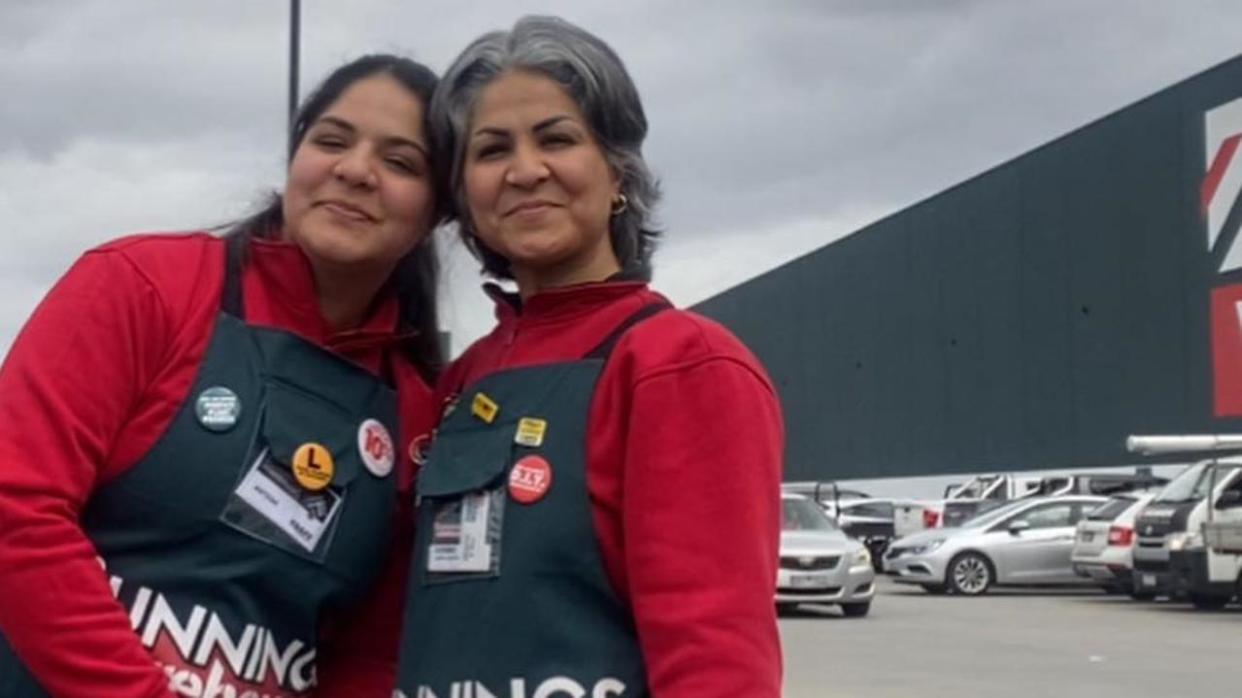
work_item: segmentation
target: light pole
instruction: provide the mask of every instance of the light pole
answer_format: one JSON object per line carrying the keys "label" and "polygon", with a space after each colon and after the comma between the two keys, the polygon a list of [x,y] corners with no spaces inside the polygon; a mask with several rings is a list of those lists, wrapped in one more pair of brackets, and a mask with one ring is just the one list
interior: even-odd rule
{"label": "light pole", "polygon": [[298,101],[300,25],[300,0],[290,0],[290,30],[289,53],[289,80],[288,103],[288,127],[292,136],[293,123]]}

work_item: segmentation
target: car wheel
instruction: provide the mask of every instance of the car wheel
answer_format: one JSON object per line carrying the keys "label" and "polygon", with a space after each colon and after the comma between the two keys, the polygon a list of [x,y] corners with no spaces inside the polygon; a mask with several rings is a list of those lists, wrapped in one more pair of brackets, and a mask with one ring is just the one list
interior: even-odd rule
{"label": "car wheel", "polygon": [[856,618],[865,617],[869,612],[871,606],[871,602],[846,604],[842,604],[841,607],[844,616],[848,618]]}
{"label": "car wheel", "polygon": [[989,560],[981,554],[972,552],[966,552],[958,555],[950,562],[946,580],[950,589],[955,593],[965,595],[980,595],[986,592],[994,580],[993,568]]}
{"label": "car wheel", "polygon": [[1229,601],[1229,597],[1214,595],[1191,593],[1190,600],[1193,606],[1199,610],[1212,611],[1219,610],[1225,607]]}
{"label": "car wheel", "polygon": [[943,584],[936,584],[926,583],[920,585],[923,590],[930,594],[945,594],[947,591],[947,587]]}

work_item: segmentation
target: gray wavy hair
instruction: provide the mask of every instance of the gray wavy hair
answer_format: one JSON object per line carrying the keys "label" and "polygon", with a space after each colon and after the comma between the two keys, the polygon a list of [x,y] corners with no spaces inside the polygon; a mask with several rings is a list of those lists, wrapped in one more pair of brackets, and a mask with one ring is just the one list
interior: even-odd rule
{"label": "gray wavy hair", "polygon": [[462,171],[471,114],[482,90],[505,71],[521,70],[543,75],[560,85],[577,104],[612,170],[618,174],[620,190],[629,204],[610,219],[610,242],[626,277],[651,279],[650,259],[660,232],[653,224],[653,210],[660,197],[658,184],[640,152],[648,127],[638,92],[620,57],[600,38],[558,17],[529,16],[519,19],[511,30],[486,33],[468,46],[451,65],[437,87],[429,109],[429,124],[438,162],[451,163],[445,190],[450,191],[454,210],[450,216],[458,221],[462,239],[482,264],[485,272],[499,278],[513,278],[508,260],[482,245],[470,217],[462,185]]}

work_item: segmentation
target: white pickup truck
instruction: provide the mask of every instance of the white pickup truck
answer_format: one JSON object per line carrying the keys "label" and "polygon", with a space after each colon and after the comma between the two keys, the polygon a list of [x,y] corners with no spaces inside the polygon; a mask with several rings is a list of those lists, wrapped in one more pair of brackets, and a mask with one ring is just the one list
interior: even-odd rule
{"label": "white pickup truck", "polygon": [[992,474],[974,476],[964,483],[946,488],[944,499],[906,502],[894,508],[893,523],[895,536],[899,538],[930,528],[943,527],[954,527],[977,514],[1012,500],[1036,496],[1050,496],[1076,494],[1111,495],[1115,493],[1156,487],[1167,483],[1167,479],[1147,474],[1092,473],[1063,475]]}

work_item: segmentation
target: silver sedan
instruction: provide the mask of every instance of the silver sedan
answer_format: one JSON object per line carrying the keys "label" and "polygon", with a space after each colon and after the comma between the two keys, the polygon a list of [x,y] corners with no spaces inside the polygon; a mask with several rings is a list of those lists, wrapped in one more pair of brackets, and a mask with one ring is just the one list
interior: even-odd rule
{"label": "silver sedan", "polygon": [[847,536],[833,524],[820,507],[811,500],[800,495],[787,493],[782,495],[783,520],[776,597],[777,608],[789,608],[801,603],[837,604],[846,617],[860,617],[868,614],[875,591],[875,573],[869,551],[862,543]]}
{"label": "silver sedan", "polygon": [[931,593],[952,592],[965,595],[983,594],[994,585],[1050,585],[1091,583],[1075,574],[1070,560],[1077,524],[1089,512],[1107,500],[1103,497],[1080,495],[1030,498],[1012,502],[969,519],[957,528],[928,530],[894,541],[885,555],[884,569],[897,583],[918,584]]}

